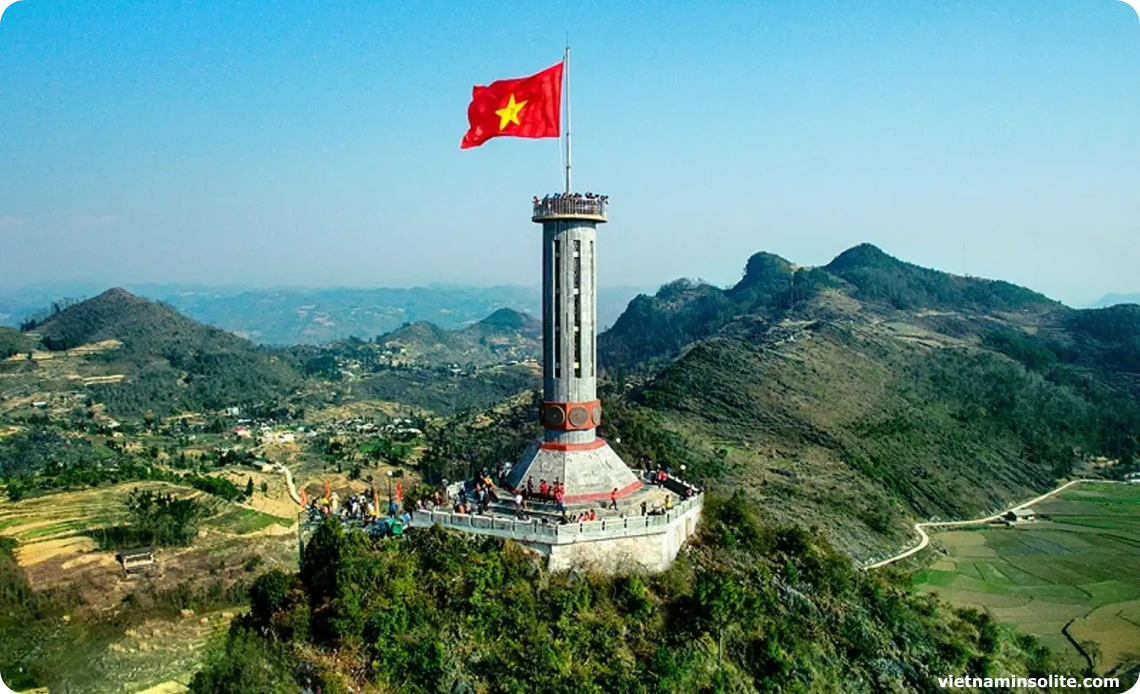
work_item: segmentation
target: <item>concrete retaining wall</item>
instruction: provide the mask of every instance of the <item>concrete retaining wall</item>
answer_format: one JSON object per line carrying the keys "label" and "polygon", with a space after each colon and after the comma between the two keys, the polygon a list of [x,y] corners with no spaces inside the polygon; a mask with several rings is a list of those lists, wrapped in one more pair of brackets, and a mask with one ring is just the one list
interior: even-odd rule
{"label": "concrete retaining wall", "polygon": [[592,539],[585,537],[576,542],[557,544],[540,544],[526,543],[547,557],[548,568],[554,572],[574,568],[590,569],[610,573],[644,570],[655,572],[665,570],[675,559],[683,545],[695,531],[704,505],[695,505],[663,527],[661,532],[634,537]]}

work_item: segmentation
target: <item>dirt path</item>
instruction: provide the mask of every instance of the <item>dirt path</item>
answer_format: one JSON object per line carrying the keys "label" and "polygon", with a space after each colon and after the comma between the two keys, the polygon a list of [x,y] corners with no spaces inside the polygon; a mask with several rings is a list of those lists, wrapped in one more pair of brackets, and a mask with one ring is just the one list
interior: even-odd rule
{"label": "dirt path", "polygon": [[931,540],[925,530],[927,528],[948,528],[984,524],[997,520],[1012,510],[1034,505],[1049,498],[1074,485],[1087,482],[1106,483],[1114,482],[1110,480],[1082,479],[1070,481],[1045,494],[1028,501],[1017,504],[1002,512],[980,519],[961,521],[933,522],[917,523],[914,528],[920,538],[919,544],[890,558],[863,567],[864,570],[871,570],[883,567],[914,555],[926,548]]}
{"label": "dirt path", "polygon": [[302,503],[298,492],[291,472],[288,467],[281,463],[277,463],[277,467],[285,476],[289,494],[292,499],[299,505]]}

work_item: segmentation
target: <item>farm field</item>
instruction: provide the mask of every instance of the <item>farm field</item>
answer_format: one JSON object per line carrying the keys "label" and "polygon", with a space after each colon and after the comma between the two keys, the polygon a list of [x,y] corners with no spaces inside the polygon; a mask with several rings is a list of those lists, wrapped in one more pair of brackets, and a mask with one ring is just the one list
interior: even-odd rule
{"label": "farm field", "polygon": [[995,525],[967,530],[953,530],[931,534],[936,555],[928,558],[928,565],[911,577],[916,590],[935,592],[953,604],[981,608],[1020,631],[1038,636],[1043,642],[1079,666],[1086,664],[1086,655],[1081,653],[1074,640],[1093,658],[1097,670],[1105,673],[1123,664],[1140,662],[1140,487],[1111,484],[1085,484],[1074,487],[1034,507],[1040,519],[1013,527]]}
{"label": "farm field", "polygon": [[[43,626],[42,644],[53,654],[54,669],[68,692],[91,693],[114,692],[168,694],[184,691],[204,652],[207,642],[243,609],[245,587],[260,572],[275,566],[296,570],[295,510],[280,476],[267,476],[269,495],[258,491],[248,505],[226,502],[189,488],[162,482],[133,482],[76,491],[59,492],[0,504],[0,538],[16,543],[10,554],[35,590],[71,597],[75,604],[58,624]],[[198,535],[189,547],[167,547],[156,551],[157,567],[148,574],[125,577],[112,551],[100,550],[89,531],[128,520],[124,501],[135,488],[197,498],[211,508],[211,516],[201,522]],[[292,511],[287,516],[270,514],[268,510]],[[250,475],[234,473],[244,481]]]}

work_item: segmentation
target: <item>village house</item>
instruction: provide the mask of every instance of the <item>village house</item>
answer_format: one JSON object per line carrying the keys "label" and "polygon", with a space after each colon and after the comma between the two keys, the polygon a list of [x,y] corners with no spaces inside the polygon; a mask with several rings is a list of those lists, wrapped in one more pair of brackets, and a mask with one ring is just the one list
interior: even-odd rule
{"label": "village house", "polygon": [[1036,520],[1036,514],[1034,510],[1030,508],[1023,507],[1009,511],[1005,514],[1004,519],[1007,524],[1011,524],[1030,522]]}

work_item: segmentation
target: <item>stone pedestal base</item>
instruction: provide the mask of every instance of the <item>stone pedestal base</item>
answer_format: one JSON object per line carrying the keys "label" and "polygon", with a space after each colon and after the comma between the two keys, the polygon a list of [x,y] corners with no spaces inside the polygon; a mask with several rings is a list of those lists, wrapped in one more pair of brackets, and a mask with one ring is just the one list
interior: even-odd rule
{"label": "stone pedestal base", "polygon": [[593,444],[557,446],[540,442],[535,443],[512,468],[507,480],[510,489],[525,488],[528,477],[532,480],[534,490],[538,489],[542,480],[552,484],[558,479],[565,487],[565,504],[608,500],[615,487],[620,498],[638,490],[642,486],[633,472],[609,446],[603,439],[597,439]]}

